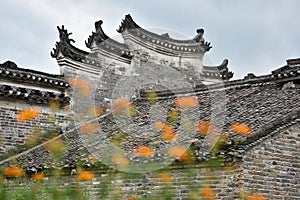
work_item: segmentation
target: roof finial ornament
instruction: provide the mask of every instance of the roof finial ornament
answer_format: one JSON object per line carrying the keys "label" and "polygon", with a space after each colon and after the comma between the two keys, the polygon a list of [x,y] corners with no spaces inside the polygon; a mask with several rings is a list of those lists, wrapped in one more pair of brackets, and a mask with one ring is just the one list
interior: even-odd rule
{"label": "roof finial ornament", "polygon": [[95,26],[96,32],[100,32],[98,31],[102,30],[101,24],[102,26],[103,22],[104,21],[100,20],[95,22]]}
{"label": "roof finial ornament", "polygon": [[92,36],[91,34],[88,39],[86,40],[88,41],[85,41],[86,46],[91,49],[93,45],[94,42],[97,46],[98,45],[102,42],[109,38],[104,32],[102,28],[103,21],[101,20],[95,22],[95,28],[96,32],[92,32]]}
{"label": "roof finial ornament", "polygon": [[62,25],[61,29],[58,25],[57,28],[59,32],[59,37],[61,42],[65,42],[69,44],[72,42],[76,42],[74,40],[69,38],[69,36],[73,33],[68,33],[68,32],[64,27],[64,25]]}
{"label": "roof finial ornament", "polygon": [[212,47],[211,45],[210,47],[210,42],[205,42],[205,39],[203,37],[204,33],[204,29],[200,28],[201,29],[197,29],[196,31],[197,35],[192,39],[194,40],[202,45],[203,45],[203,46],[205,50],[205,51],[209,51]]}
{"label": "roof finial ornament", "polygon": [[142,28],[136,24],[133,20],[130,14],[126,14],[128,15],[125,15],[125,19],[122,20],[121,24],[117,30],[117,32],[121,33],[126,30],[136,29],[137,28]]}
{"label": "roof finial ornament", "polygon": [[196,42],[204,43],[204,41],[205,41],[203,37],[204,33],[204,29],[200,28],[202,29],[197,29],[196,31],[197,35],[193,38]]}
{"label": "roof finial ornament", "polygon": [[68,32],[64,27],[64,25],[62,25],[62,27],[57,26],[57,28],[59,32],[59,37],[60,41],[55,43],[55,48],[50,52],[51,56],[56,58],[59,54],[59,51],[63,49],[63,47],[67,45],[71,45],[71,42],[75,42],[74,40],[69,38],[69,36],[73,33],[68,33]]}
{"label": "roof finial ornament", "polygon": [[82,61],[86,56],[88,53],[79,49],[78,49],[71,44],[71,42],[75,42],[74,40],[69,38],[69,36],[73,33],[68,33],[68,32],[64,27],[64,25],[60,26],[62,27],[57,26],[57,28],[59,32],[59,39],[60,39],[57,43],[56,41],[55,47],[50,53],[51,57],[58,59],[59,55],[66,56],[78,61]]}
{"label": "roof finial ornament", "polygon": [[17,69],[18,67],[16,66],[18,65],[13,62],[8,60],[9,61],[3,62],[5,63],[0,64],[0,67],[4,67],[10,69]]}

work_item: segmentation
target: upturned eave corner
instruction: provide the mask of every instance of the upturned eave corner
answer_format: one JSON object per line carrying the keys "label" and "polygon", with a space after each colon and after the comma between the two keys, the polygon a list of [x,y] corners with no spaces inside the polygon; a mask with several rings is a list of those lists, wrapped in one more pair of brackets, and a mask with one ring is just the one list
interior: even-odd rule
{"label": "upturned eave corner", "polygon": [[92,32],[92,33],[87,40],[86,42],[85,40],[85,44],[87,48],[92,49],[93,45],[93,44],[98,45],[102,42],[110,38],[106,35],[102,27],[103,22],[104,21],[100,20],[96,22],[95,23],[95,31],[97,32]]}
{"label": "upturned eave corner", "polygon": [[121,33],[125,31],[125,30],[129,30],[137,28],[141,28],[132,18],[130,14],[125,15],[125,17],[122,21],[121,24],[117,30],[117,32]]}
{"label": "upturned eave corner", "polygon": [[79,49],[72,45],[72,43],[75,43],[75,41],[69,37],[72,33],[69,33],[65,28],[63,24],[61,27],[57,26],[57,27],[59,34],[59,40],[60,41],[56,42],[55,46],[50,53],[51,57],[58,59],[60,55],[71,58],[73,60],[81,62],[85,59],[88,54],[86,51]]}

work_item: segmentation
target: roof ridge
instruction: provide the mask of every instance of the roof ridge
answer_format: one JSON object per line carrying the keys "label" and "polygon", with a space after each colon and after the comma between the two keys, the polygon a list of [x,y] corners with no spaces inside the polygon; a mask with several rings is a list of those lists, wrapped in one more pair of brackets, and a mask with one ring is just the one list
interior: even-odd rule
{"label": "roof ridge", "polygon": [[300,115],[300,110],[295,110],[281,117],[274,122],[270,124],[265,125],[258,130],[253,134],[245,139],[244,141],[240,139],[240,142],[234,149],[238,150],[238,157],[242,156],[245,152],[249,150],[253,147],[265,140],[282,132],[282,129],[286,129],[287,127],[291,127],[292,125],[296,123],[295,119],[299,119]]}

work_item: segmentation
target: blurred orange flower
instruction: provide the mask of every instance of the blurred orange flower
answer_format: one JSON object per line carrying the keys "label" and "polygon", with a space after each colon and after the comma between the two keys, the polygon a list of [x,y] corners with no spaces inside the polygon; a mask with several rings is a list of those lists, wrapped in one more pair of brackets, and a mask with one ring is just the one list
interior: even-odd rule
{"label": "blurred orange flower", "polygon": [[163,182],[172,182],[173,180],[173,178],[167,173],[160,173],[158,176],[159,179]]}
{"label": "blurred orange flower", "polygon": [[130,109],[132,106],[131,102],[126,99],[118,98],[120,99],[117,99],[115,103],[112,106],[112,110],[117,112]]}
{"label": "blurred orange flower", "polygon": [[198,124],[197,129],[199,134],[202,135],[207,135],[210,125],[210,122],[206,120],[201,120]]}
{"label": "blurred orange flower", "polygon": [[38,174],[34,174],[32,177],[32,180],[39,181],[43,180],[44,176],[43,173],[36,173]]}
{"label": "blurred orange flower", "polygon": [[23,109],[25,110],[21,110],[17,115],[17,121],[21,122],[29,120],[34,119],[39,116],[40,112],[40,110],[36,109]]}
{"label": "blurred orange flower", "polygon": [[118,156],[120,157],[113,157],[112,160],[113,163],[119,165],[124,165],[122,166],[127,165],[130,163],[130,160],[122,156]]}
{"label": "blurred orange flower", "polygon": [[150,157],[154,155],[154,150],[152,148],[145,146],[141,146],[135,149],[134,150],[135,155],[141,157]]}
{"label": "blurred orange flower", "polygon": [[231,126],[231,130],[236,133],[243,135],[247,135],[251,134],[252,131],[251,128],[244,123],[233,123]]}
{"label": "blurred orange flower", "polygon": [[182,97],[178,97],[175,101],[176,106],[180,108],[188,108],[196,106],[198,103],[198,98],[194,96],[186,96]]}
{"label": "blurred orange flower", "polygon": [[169,125],[159,121],[158,121],[154,123],[154,126],[157,130],[162,131],[163,134],[162,137],[164,140],[172,140],[176,139],[176,135],[174,129]]}
{"label": "blurred orange flower", "polygon": [[10,167],[6,167],[3,169],[3,173],[5,176],[12,177],[20,177],[25,175],[25,173],[20,167],[16,166],[12,166]]}
{"label": "blurred orange flower", "polygon": [[84,134],[93,133],[97,132],[100,127],[100,124],[96,123],[87,123],[83,125],[79,128],[79,132]]}
{"label": "blurred orange flower", "polygon": [[188,156],[188,154],[186,152],[185,148],[181,146],[174,146],[172,147],[171,147],[168,149],[168,153],[170,156],[180,160],[186,160]]}
{"label": "blurred orange flower", "polygon": [[162,136],[163,139],[167,141],[172,141],[176,139],[176,134],[173,132],[164,132]]}
{"label": "blurred orange flower", "polygon": [[266,198],[261,195],[255,194],[251,194],[253,195],[249,195],[247,198],[247,200],[266,200]]}
{"label": "blurred orange flower", "polygon": [[210,200],[214,200],[216,199],[216,195],[215,194],[211,188],[206,186],[207,187],[203,187],[202,190],[201,194],[203,198],[204,197],[205,197]]}
{"label": "blurred orange flower", "polygon": [[88,171],[83,171],[77,176],[77,180],[80,181],[91,181],[94,177],[93,173],[92,173]]}
{"label": "blurred orange flower", "polygon": [[175,131],[174,130],[170,125],[166,124],[165,124],[162,129],[163,132],[166,133],[174,133]]}
{"label": "blurred orange flower", "polygon": [[88,96],[86,95],[90,94],[90,89],[89,85],[86,80],[85,80],[81,78],[70,78],[69,81],[69,85],[73,87],[78,89],[79,91],[79,95],[84,96]]}

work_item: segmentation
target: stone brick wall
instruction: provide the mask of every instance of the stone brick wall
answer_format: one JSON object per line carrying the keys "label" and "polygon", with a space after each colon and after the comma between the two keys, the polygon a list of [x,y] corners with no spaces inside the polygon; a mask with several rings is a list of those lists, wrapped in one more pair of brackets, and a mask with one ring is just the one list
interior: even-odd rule
{"label": "stone brick wall", "polygon": [[[53,137],[54,136],[59,134],[59,130],[65,126],[70,123],[68,116],[68,112],[60,110],[53,112],[49,107],[34,106],[24,103],[10,102],[4,101],[0,101],[0,137],[1,141],[0,146],[0,156],[4,156],[13,155],[23,151],[31,147],[29,143],[30,139],[40,136],[37,143],[44,141]],[[27,108],[32,108],[40,110],[40,114],[34,120],[20,121],[17,120],[17,116],[20,111]]]}
{"label": "stone brick wall", "polygon": [[[145,174],[134,174],[118,172],[111,170],[101,170],[100,168],[92,170],[94,177],[92,181],[82,182],[77,182],[76,175],[70,175],[70,171],[66,171],[62,172],[58,179],[50,172],[45,172],[45,177],[41,184],[45,186],[51,186],[55,181],[60,189],[64,190],[68,187],[87,189],[89,195],[89,199],[126,199],[130,197],[135,197],[138,199],[172,199],[176,200],[199,199],[203,199],[202,192],[203,187],[210,187],[216,196],[216,199],[228,200],[237,199],[240,186],[241,186],[240,181],[242,170],[240,162],[231,167],[219,167],[211,166],[206,163],[199,163],[197,164],[174,164],[164,169]],[[23,186],[28,187],[34,184],[34,182],[28,178],[22,178]],[[21,187],[16,183],[19,181],[13,180],[6,180],[11,187],[9,188]],[[170,177],[169,181],[159,177],[161,173],[167,173]]]}
{"label": "stone brick wall", "polygon": [[298,124],[279,134],[255,147],[248,152],[243,159],[243,166],[244,176],[243,180],[244,184],[244,189],[255,193],[262,194],[269,199],[300,199],[300,133],[299,124]]}

